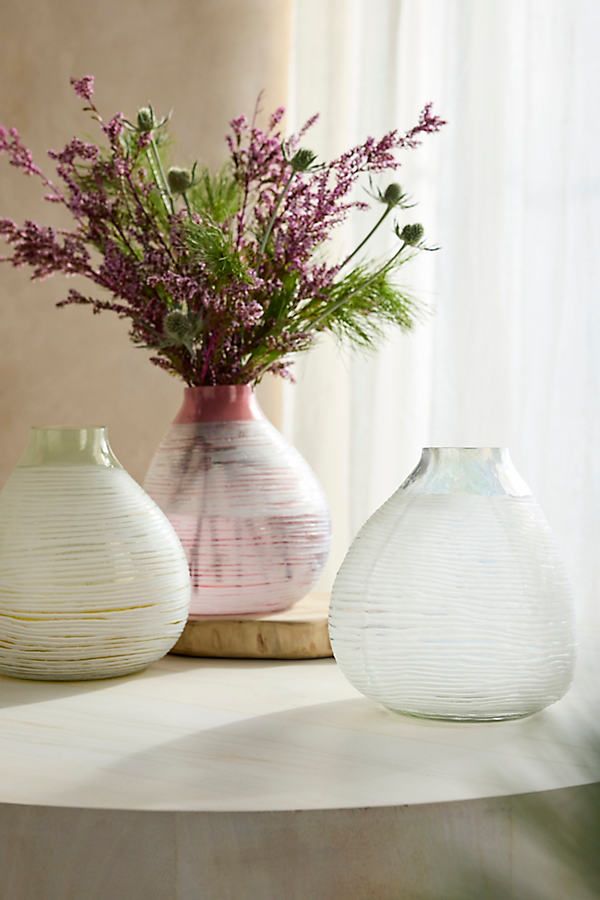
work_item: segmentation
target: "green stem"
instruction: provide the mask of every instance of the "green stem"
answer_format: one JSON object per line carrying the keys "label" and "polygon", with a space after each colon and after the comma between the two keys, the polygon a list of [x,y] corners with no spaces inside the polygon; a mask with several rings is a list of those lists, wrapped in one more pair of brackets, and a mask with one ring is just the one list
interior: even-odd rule
{"label": "green stem", "polygon": [[117,222],[112,222],[113,225],[119,236],[128,250],[131,255],[139,262],[141,258],[133,247],[123,231]]}
{"label": "green stem", "polygon": [[174,210],[174,206],[158,150],[153,134],[151,135],[150,142],[150,150],[147,154],[151,169],[167,214],[173,214]]}
{"label": "green stem", "polygon": [[[259,367],[252,376],[254,384],[258,382],[276,360],[285,356],[284,352],[277,350],[267,354],[266,360],[261,365],[259,362]],[[249,360],[245,365],[249,365],[251,361]]]}
{"label": "green stem", "polygon": [[[373,278],[377,277],[377,275],[381,274],[389,270],[396,260],[402,253],[407,246],[406,242],[402,242],[400,249],[389,259],[387,263],[382,266],[375,274],[374,272]],[[405,262],[412,258],[414,257],[409,257]],[[366,283],[370,283],[371,279]]]}
{"label": "green stem", "polygon": [[[370,284],[381,275],[387,272],[404,250],[407,245],[404,241],[399,250],[382,266],[378,269],[363,283],[362,288]],[[313,322],[309,323],[310,328],[316,330],[319,325],[325,320],[329,319],[333,313],[343,306],[347,302],[347,298],[342,297],[330,307],[322,312]]]}
{"label": "green stem", "polygon": [[167,254],[171,259],[177,269],[177,261],[174,256],[171,249],[168,244],[164,239],[159,228],[156,223],[145,208],[136,190],[131,174],[127,174],[126,179],[134,200],[140,211],[146,220],[149,226],[154,232]]}
{"label": "green stem", "polygon": [[188,214],[191,219],[192,216],[192,211],[190,203],[186,192],[183,192],[182,194]]}
{"label": "green stem", "polygon": [[396,260],[403,252],[407,245],[404,241],[397,252],[390,257],[390,259],[382,266],[367,280],[366,284],[369,284],[375,278],[379,275],[384,273],[389,270]]}
{"label": "green stem", "polygon": [[249,184],[247,174],[244,174],[244,188],[242,204],[240,209],[237,214],[237,228],[236,249],[239,249],[243,237],[245,226],[245,219],[249,190]]}
{"label": "green stem", "polygon": [[388,205],[384,212],[374,226],[357,246],[343,261],[339,267],[341,269],[357,254],[372,236],[384,221],[394,207],[392,205]]}
{"label": "green stem", "polygon": [[293,169],[277,200],[272,214],[260,244],[260,252],[264,253],[278,214],[281,205],[290,187],[292,181],[296,173],[294,169]]}

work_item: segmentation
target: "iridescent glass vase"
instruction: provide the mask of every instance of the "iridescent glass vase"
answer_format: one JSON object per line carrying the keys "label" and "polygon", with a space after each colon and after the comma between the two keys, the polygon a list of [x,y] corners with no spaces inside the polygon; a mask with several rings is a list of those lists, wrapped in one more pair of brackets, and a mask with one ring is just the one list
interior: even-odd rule
{"label": "iridescent glass vase", "polygon": [[164,514],[122,467],[110,447],[105,428],[34,428],[24,454],[0,494],[0,672],[17,677],[58,680],[106,678],[136,672],[166,654],[179,637],[187,618],[190,588],[186,559],[179,541]]}
{"label": "iridescent glass vase", "polygon": [[353,685],[365,695],[393,710],[419,716],[463,720],[513,719],[533,713],[560,699],[570,684],[574,660],[573,607],[569,588],[548,524],[530,491],[513,466],[507,450],[495,448],[427,448],[413,473],[381,508],[366,522],[350,549],[335,581],[330,616],[330,633],[336,661]]}
{"label": "iridescent glass vase", "polygon": [[264,417],[252,388],[246,385],[185,388],[183,404],[154,458],[143,486],[167,515],[187,552],[192,582],[191,614],[198,615],[261,614],[285,609],[308,593],[319,577],[328,555],[330,536],[329,512],[318,482],[301,456]]}

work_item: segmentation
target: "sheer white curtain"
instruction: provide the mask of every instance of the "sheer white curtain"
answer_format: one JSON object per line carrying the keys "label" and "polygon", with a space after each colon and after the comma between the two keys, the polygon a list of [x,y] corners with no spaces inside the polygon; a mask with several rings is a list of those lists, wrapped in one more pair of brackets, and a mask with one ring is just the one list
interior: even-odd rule
{"label": "sheer white curtain", "polygon": [[[430,240],[443,246],[438,254],[425,254],[405,277],[433,309],[433,315],[410,336],[392,334],[383,348],[370,359],[340,352],[327,342],[297,364],[298,385],[285,391],[285,429],[319,474],[332,505],[335,534],[329,580],[360,523],[401,483],[425,445],[507,445],[547,514],[561,545],[585,615],[594,615],[600,580],[600,178],[600,56],[600,2],[592,0],[296,0],[292,112],[296,124],[318,109],[323,115],[311,146],[327,157],[368,135],[413,124],[420,107],[430,99],[449,123],[442,134],[428,137],[420,150],[408,154],[399,178],[420,203],[409,217],[423,222]],[[363,217],[340,238],[346,243],[366,228]]]}

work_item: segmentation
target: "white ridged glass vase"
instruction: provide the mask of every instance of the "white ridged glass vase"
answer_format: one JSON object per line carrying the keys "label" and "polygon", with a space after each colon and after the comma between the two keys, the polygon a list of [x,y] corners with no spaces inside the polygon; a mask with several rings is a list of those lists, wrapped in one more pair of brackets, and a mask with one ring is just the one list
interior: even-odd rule
{"label": "white ridged glass vase", "polygon": [[263,416],[251,387],[246,385],[186,387],[183,404],[153,460],[143,485],[171,521],[188,555],[192,581],[192,615],[262,614],[285,609],[308,593],[316,582],[327,559],[330,540],[329,510],[318,482],[303,458]]}
{"label": "white ridged glass vase", "polygon": [[330,614],[330,634],[336,660],[352,684],[365,695],[393,710],[420,716],[464,720],[510,719],[532,714],[561,698],[570,684],[574,659],[573,610],[569,587],[548,526],[537,503],[511,463],[507,450],[492,448],[425,448],[419,465],[400,488],[364,525],[344,560],[335,582]]}
{"label": "white ridged glass vase", "polygon": [[189,605],[190,585],[186,559],[179,541],[164,514],[124,470],[112,452],[104,428],[33,428],[28,448],[0,494],[0,673],[29,679],[62,680],[106,678],[136,672],[164,655],[175,643],[184,626]]}

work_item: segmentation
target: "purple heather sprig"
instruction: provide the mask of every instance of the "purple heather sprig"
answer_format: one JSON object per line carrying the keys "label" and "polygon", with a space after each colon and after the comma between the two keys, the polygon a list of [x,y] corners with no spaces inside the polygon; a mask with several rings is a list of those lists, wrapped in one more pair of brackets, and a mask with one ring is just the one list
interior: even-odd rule
{"label": "purple heather sprig", "polygon": [[94,86],[95,80],[93,75],[86,75],[78,79],[71,77],[70,82],[73,87],[75,92],[80,98],[88,101],[92,100],[94,92]]}

